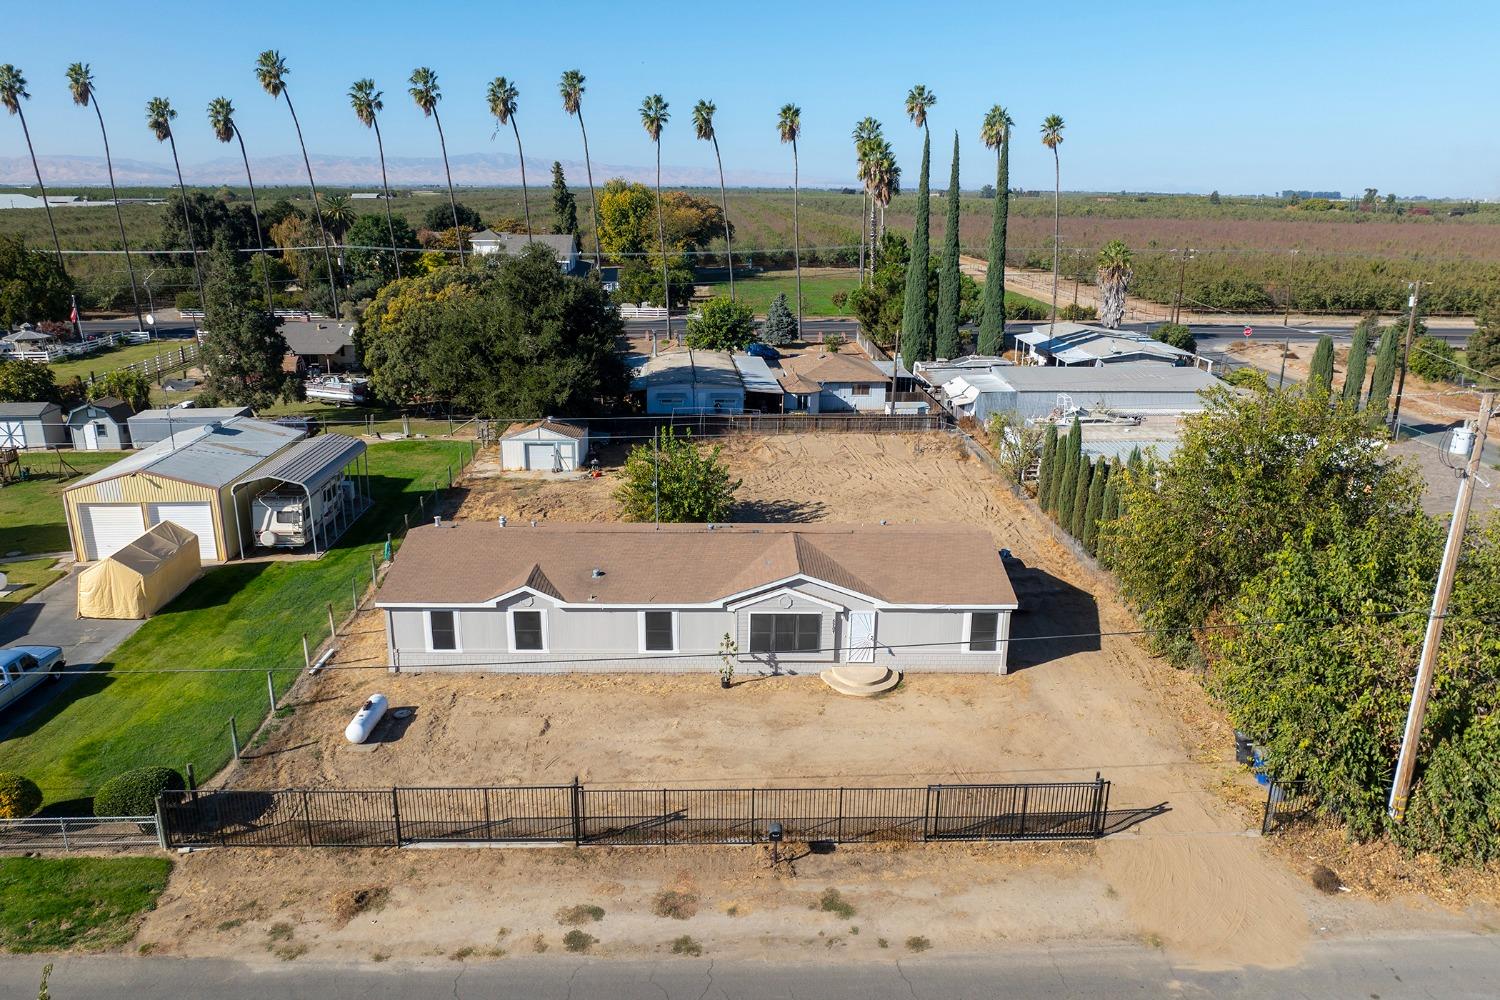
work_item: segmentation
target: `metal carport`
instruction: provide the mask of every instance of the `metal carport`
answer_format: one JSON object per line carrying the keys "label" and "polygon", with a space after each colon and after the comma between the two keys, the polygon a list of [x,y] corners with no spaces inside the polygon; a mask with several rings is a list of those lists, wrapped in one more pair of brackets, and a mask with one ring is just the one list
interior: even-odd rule
{"label": "metal carport", "polygon": [[[332,525],[332,532],[324,530],[320,549],[317,520],[312,525],[312,547],[315,554],[324,551],[361,515],[372,505],[369,489],[367,448],[364,441],[344,435],[330,433],[300,441],[271,463],[235,483],[231,488],[239,530],[241,559],[245,557],[244,539],[246,527],[239,499],[240,488],[268,482],[275,482],[300,487],[308,497],[310,511],[312,494],[333,480],[343,478],[349,466],[356,467],[352,478],[355,484],[354,509],[350,510],[341,505]],[[358,470],[362,461],[363,473]]]}

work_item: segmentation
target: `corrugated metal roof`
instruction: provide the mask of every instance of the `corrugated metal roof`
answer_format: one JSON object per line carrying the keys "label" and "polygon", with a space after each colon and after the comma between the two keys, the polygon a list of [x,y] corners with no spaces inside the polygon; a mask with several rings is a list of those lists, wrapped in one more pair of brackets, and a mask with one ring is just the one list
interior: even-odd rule
{"label": "corrugated metal roof", "polygon": [[242,481],[272,479],[304,486],[315,487],[332,478],[356,457],[366,451],[366,445],[363,441],[341,434],[330,433],[300,441],[288,448],[263,468],[256,470]]}
{"label": "corrugated metal roof", "polygon": [[1197,392],[1219,383],[1218,379],[1199,368],[1143,362],[1117,364],[1094,367],[1034,366],[1016,366],[1004,369],[1003,373],[965,379],[976,384],[981,379],[994,379],[1002,384],[999,388],[1012,388],[1018,391],[1029,392]]}
{"label": "corrugated metal roof", "polygon": [[733,361],[741,377],[746,392],[780,394],[783,389],[763,358],[746,354],[737,354],[733,356]]}
{"label": "corrugated metal roof", "polygon": [[288,445],[306,436],[304,431],[247,417],[233,417],[221,423],[186,428],[68,486],[69,491],[125,475],[148,471],[154,474],[217,489],[233,481]]}

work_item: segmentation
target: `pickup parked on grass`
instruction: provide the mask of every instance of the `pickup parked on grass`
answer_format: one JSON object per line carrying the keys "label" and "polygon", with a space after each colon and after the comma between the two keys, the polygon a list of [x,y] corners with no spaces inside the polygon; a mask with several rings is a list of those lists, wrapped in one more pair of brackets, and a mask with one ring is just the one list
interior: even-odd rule
{"label": "pickup parked on grass", "polygon": [[0,649],[0,711],[4,711],[45,678],[51,676],[56,679],[56,673],[66,666],[61,648],[53,646],[31,645],[19,645]]}

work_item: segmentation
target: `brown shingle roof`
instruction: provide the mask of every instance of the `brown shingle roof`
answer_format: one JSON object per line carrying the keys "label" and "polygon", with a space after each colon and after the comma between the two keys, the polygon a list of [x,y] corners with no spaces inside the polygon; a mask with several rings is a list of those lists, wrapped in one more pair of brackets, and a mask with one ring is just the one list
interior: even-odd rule
{"label": "brown shingle roof", "polygon": [[517,425],[511,425],[501,437],[508,438],[521,433],[543,428],[573,439],[582,439],[586,431],[583,426],[565,421],[561,421],[550,418],[544,418],[543,420]]}
{"label": "brown shingle roof", "polygon": [[455,522],[412,529],[378,594],[379,604],[465,605],[488,602],[526,585],[568,603],[610,605],[706,605],[796,576],[810,577],[895,605],[1014,606],[1017,598],[989,534],[982,528],[964,525],[891,525],[887,526],[734,524],[721,525],[577,524],[502,527],[493,522]]}
{"label": "brown shingle roof", "polygon": [[819,353],[799,355],[787,358],[782,363],[782,367],[795,375],[822,383],[876,383],[889,382],[890,378],[865,357],[839,353]]}

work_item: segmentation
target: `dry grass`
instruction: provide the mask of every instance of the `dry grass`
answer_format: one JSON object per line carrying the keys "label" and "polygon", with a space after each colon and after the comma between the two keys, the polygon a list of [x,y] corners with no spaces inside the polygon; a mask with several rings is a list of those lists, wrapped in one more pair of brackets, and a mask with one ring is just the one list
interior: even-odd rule
{"label": "dry grass", "polygon": [[682,920],[686,920],[696,915],[699,901],[696,894],[677,890],[664,890],[654,898],[652,910],[658,917]]}
{"label": "dry grass", "polygon": [[817,905],[821,911],[835,914],[845,920],[850,919],[855,915],[856,911],[855,907],[842,897],[838,889],[829,886],[822,894]]}
{"label": "dry grass", "polygon": [[579,926],[593,922],[601,921],[605,914],[605,910],[597,905],[587,904],[581,904],[559,910],[557,916],[558,922],[565,926]]}
{"label": "dry grass", "polygon": [[343,891],[337,894],[332,901],[332,910],[335,920],[335,926],[344,927],[357,915],[367,912],[377,912],[384,908],[389,899],[390,889],[381,885]]}

